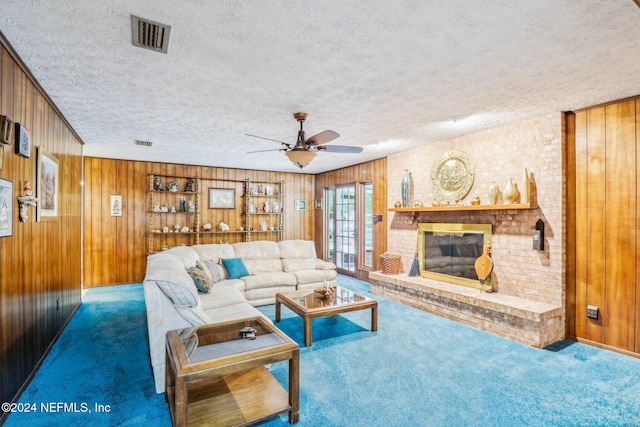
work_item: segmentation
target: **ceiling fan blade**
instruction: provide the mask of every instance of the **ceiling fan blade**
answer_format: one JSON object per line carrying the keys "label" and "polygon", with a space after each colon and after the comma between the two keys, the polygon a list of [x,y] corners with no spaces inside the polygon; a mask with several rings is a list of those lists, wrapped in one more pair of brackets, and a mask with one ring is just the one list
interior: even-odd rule
{"label": "ceiling fan blade", "polygon": [[328,151],[326,152],[347,153],[360,153],[363,151],[363,147],[348,146],[328,145],[330,146],[320,146],[316,147],[317,150]]}
{"label": "ceiling fan blade", "polygon": [[286,151],[286,149],[284,148],[278,148],[280,149],[275,149],[259,150],[246,152],[249,153],[257,153],[262,152],[279,151]]}
{"label": "ceiling fan blade", "polygon": [[311,145],[322,145],[330,142],[338,138],[340,135],[336,132],[330,130],[326,130],[311,137],[306,140],[306,144]]}
{"label": "ceiling fan blade", "polygon": [[269,138],[264,137],[251,134],[246,134],[244,135],[249,136],[262,139],[268,140],[280,143],[288,146],[289,145],[281,141]]}

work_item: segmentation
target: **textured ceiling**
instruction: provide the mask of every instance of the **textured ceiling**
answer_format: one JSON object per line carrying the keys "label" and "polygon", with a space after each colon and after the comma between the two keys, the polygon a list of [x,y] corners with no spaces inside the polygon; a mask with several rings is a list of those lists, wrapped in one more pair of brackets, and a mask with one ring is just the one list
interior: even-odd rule
{"label": "textured ceiling", "polygon": [[[295,142],[298,126],[291,114],[300,110],[310,114],[305,126],[307,137],[329,128],[341,134],[334,144],[363,146],[362,154],[321,153],[303,172],[316,173],[370,160],[413,147],[544,114],[572,110],[640,94],[640,10],[632,0],[505,0],[501,1],[433,0],[354,1],[196,0],[2,0],[0,29],[85,143],[84,155],[103,157],[294,172],[299,171],[280,151],[252,154],[246,151],[280,148],[276,142],[244,136],[249,133],[287,142]],[[172,26],[168,55],[138,48],[131,44],[131,14]],[[152,148],[133,145],[136,139],[153,141]]]}

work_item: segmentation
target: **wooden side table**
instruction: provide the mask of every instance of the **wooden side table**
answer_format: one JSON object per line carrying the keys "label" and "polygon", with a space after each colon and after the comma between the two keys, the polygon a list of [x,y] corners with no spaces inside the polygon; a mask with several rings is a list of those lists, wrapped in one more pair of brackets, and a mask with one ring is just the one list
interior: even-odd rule
{"label": "wooden side table", "polygon": [[[258,422],[285,412],[289,412],[289,422],[293,424],[299,421],[299,346],[262,316],[171,331],[167,332],[166,351],[166,395],[174,426],[201,425],[213,426],[246,425]],[[288,390],[284,389],[264,365],[288,360],[289,369]],[[256,329],[256,339],[243,338],[239,330],[248,327]]]}

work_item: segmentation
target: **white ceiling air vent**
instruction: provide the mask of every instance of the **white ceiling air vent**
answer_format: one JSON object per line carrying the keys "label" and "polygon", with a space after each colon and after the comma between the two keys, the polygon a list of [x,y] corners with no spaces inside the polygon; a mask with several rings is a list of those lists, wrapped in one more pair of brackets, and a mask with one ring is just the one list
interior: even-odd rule
{"label": "white ceiling air vent", "polygon": [[135,144],[137,145],[151,147],[153,143],[150,141],[139,140],[135,140]]}
{"label": "white ceiling air vent", "polygon": [[167,54],[171,26],[161,24],[131,15],[132,31],[132,45],[148,49]]}

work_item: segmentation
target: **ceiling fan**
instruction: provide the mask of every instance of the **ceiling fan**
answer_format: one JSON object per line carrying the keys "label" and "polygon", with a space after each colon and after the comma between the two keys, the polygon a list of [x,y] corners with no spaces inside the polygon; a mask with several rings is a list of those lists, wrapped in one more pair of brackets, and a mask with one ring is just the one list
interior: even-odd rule
{"label": "ceiling fan", "polygon": [[363,151],[362,147],[330,145],[325,145],[339,137],[339,134],[330,130],[326,130],[315,135],[305,140],[305,133],[303,129],[303,123],[308,117],[307,113],[298,112],[294,113],[294,117],[300,124],[297,141],[294,145],[273,139],[250,134],[244,135],[278,142],[286,147],[285,148],[251,151],[250,153],[273,151],[284,151],[286,156],[297,166],[301,169],[312,161],[316,156],[318,151],[323,151],[341,153],[359,153]]}

